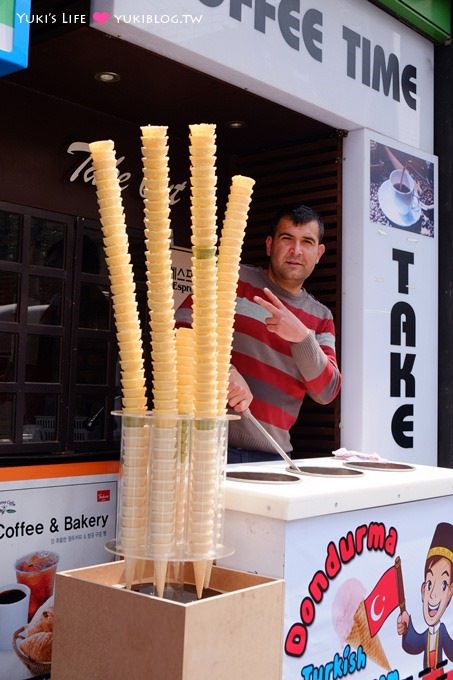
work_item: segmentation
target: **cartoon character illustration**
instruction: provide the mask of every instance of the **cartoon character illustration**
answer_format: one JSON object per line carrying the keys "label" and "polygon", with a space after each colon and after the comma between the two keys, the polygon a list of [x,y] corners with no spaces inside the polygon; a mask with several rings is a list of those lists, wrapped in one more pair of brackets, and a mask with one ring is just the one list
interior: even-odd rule
{"label": "cartoon character illustration", "polygon": [[424,632],[419,633],[415,630],[410,616],[406,610],[402,611],[397,620],[397,633],[402,636],[402,647],[409,654],[423,654],[424,669],[430,669],[431,673],[426,678],[433,679],[445,675],[444,653],[449,660],[453,662],[453,641],[441,619],[450,603],[453,593],[453,525],[448,523],[439,523],[435,530],[425,563],[424,574],[424,580],[421,587],[421,591],[424,619],[428,627]]}

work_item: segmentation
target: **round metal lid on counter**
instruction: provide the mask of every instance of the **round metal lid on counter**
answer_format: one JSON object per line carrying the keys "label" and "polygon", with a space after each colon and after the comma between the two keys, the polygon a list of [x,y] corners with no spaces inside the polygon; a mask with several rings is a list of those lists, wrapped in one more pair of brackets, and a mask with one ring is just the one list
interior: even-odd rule
{"label": "round metal lid on counter", "polygon": [[284,483],[301,482],[300,478],[295,474],[282,473],[269,471],[254,471],[247,470],[243,471],[227,471],[225,479],[230,480],[255,483],[281,484]]}
{"label": "round metal lid on counter", "polygon": [[363,472],[353,469],[348,469],[344,467],[322,466],[306,465],[308,466],[298,466],[300,474],[327,477],[349,477],[361,476]]}
{"label": "round metal lid on counter", "polygon": [[389,471],[393,472],[398,471],[406,471],[415,470],[414,466],[408,464],[391,462],[391,461],[347,461],[343,463],[347,468],[351,468],[359,470],[382,471]]}

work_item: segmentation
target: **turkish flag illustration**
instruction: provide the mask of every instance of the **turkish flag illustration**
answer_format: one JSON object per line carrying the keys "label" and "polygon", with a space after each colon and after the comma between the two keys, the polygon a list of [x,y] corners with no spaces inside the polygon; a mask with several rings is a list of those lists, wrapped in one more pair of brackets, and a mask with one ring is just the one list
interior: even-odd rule
{"label": "turkish flag illustration", "polygon": [[396,566],[392,566],[383,574],[374,588],[364,601],[365,610],[370,633],[371,636],[376,635],[385,621],[392,612],[399,604],[398,577]]}

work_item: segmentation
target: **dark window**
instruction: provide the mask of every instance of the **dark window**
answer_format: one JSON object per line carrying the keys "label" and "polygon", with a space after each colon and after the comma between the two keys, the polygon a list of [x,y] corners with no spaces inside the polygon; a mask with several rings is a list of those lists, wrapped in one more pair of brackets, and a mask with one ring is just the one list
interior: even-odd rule
{"label": "dark window", "polygon": [[119,434],[111,410],[120,407],[116,343],[108,276],[104,258],[102,235],[99,222],[0,203],[0,466],[6,462],[41,462],[49,458],[67,460],[69,455],[117,453],[119,448]]}

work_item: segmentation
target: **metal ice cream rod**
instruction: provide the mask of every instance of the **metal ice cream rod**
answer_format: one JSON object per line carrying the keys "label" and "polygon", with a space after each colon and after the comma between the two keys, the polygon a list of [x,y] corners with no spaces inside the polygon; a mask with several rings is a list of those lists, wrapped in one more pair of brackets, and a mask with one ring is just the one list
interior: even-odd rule
{"label": "metal ice cream rod", "polygon": [[242,415],[248,418],[261,432],[265,437],[272,445],[275,450],[285,461],[289,466],[291,468],[298,473],[300,473],[299,469],[289,456],[284,450],[269,433],[262,425],[252,414],[249,409],[242,412]]}

